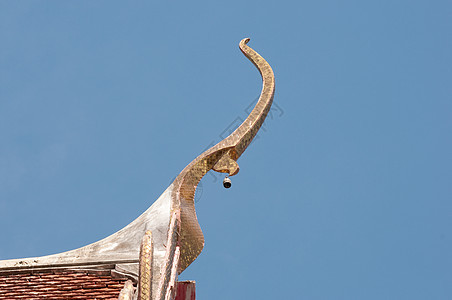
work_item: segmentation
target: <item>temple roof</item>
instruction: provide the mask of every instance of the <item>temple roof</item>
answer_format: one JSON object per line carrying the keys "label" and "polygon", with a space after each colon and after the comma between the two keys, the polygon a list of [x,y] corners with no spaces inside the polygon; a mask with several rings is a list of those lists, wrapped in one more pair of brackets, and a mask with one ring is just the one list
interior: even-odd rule
{"label": "temple roof", "polygon": [[204,152],[186,166],[165,191],[144,213],[124,228],[106,238],[81,248],[48,256],[0,261],[0,299],[118,299],[161,300],[193,300],[195,296],[194,282],[179,283],[177,278],[200,254],[204,246],[204,237],[196,216],[194,197],[197,186],[204,175],[211,170],[228,174],[227,178],[240,172],[236,161],[250,144],[262,125],[272,105],[275,87],[274,74],[269,64],[256,52],[247,45],[250,39],[243,39],[239,46],[244,55],[258,68],[263,80],[263,88],[258,102],[246,120],[229,136]]}
{"label": "temple roof", "polygon": [[3,273],[0,277],[0,299],[52,299],[56,300],[61,299],[118,299],[120,291],[124,288],[124,284],[129,278],[116,275],[109,270],[100,271],[94,270],[49,269],[51,270],[27,271]]}

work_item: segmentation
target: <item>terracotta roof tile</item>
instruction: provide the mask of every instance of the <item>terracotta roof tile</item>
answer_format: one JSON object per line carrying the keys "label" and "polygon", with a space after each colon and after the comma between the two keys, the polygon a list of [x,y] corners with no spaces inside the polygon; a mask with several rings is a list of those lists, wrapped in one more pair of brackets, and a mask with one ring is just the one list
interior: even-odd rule
{"label": "terracotta roof tile", "polygon": [[75,270],[54,270],[50,271],[37,271],[21,272],[17,274],[11,273],[0,273],[0,300],[13,299],[33,299],[37,300],[42,299],[52,299],[56,300],[61,299],[117,299],[120,292],[127,278],[119,278],[110,276],[110,271],[101,272],[97,271],[96,272]]}

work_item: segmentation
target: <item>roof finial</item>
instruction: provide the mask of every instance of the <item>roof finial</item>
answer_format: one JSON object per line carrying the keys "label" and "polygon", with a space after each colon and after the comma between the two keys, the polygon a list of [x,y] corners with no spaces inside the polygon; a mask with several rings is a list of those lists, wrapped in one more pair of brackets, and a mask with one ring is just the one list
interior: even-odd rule
{"label": "roof finial", "polygon": [[255,107],[246,119],[234,132],[214,146],[207,150],[190,163],[176,178],[174,182],[176,192],[172,194],[174,198],[172,209],[176,210],[180,209],[181,215],[181,262],[180,271],[183,271],[200,253],[204,244],[203,234],[197,221],[194,205],[194,198],[196,187],[204,175],[211,170],[224,173],[228,173],[229,177],[239,173],[239,168],[237,160],[249,145],[262,125],[270,109],[273,100],[275,88],[275,81],[272,69],[262,56],[247,45],[250,39],[245,37],[238,45],[243,53],[258,69],[263,79],[263,85],[260,97]]}

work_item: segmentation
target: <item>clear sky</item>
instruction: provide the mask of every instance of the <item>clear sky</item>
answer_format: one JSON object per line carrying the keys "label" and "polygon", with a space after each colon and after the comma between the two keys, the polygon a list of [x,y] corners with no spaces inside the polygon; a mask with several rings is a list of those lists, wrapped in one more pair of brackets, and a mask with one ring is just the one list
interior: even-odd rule
{"label": "clear sky", "polygon": [[198,299],[411,299],[452,299],[452,2],[440,1],[145,1],[0,1],[0,259],[47,255],[80,247],[105,237],[125,226],[151,205],[185,166],[239,120],[262,89],[259,73],[237,48],[241,38],[251,37],[250,45],[267,59],[276,74],[275,108],[258,137],[238,161],[241,168],[228,191],[221,186],[222,176],[206,175],[197,198],[197,213],[207,241],[203,253],[180,277],[197,281]]}

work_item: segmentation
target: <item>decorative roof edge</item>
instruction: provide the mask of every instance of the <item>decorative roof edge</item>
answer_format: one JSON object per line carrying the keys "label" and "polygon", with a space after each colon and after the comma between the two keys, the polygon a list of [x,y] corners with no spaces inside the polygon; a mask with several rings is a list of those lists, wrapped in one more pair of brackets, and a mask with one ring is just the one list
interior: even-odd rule
{"label": "decorative roof edge", "polygon": [[204,175],[211,170],[228,174],[227,177],[235,175],[239,172],[238,159],[250,144],[262,125],[272,105],[275,89],[275,79],[272,69],[265,59],[247,45],[250,39],[246,38],[241,41],[239,46],[244,55],[254,64],[262,76],[263,86],[258,102],[244,122],[226,138],[200,155],[185,167],[163,194],[140,216],[124,228],[106,238],[92,244],[73,250],[48,256],[0,261],[0,273],[23,270],[37,270],[65,268],[86,268],[93,269],[108,265],[123,266],[123,273],[138,280],[139,299],[173,299],[176,291],[177,276],[193,262],[202,251],[204,244],[204,237],[196,216],[194,197],[197,186]]}
{"label": "decorative roof edge", "polygon": [[239,44],[240,49],[245,56],[256,66],[262,77],[263,85],[259,100],[247,118],[234,132],[214,146],[204,152],[189,164],[176,178],[173,183],[174,187],[173,198],[171,210],[180,212],[181,230],[180,234],[181,256],[179,273],[185,270],[196,258],[202,251],[204,244],[204,238],[199,224],[197,220],[194,202],[194,197],[197,186],[204,175],[211,170],[218,172],[225,173],[229,176],[233,176],[239,172],[239,167],[236,161],[242,154],[250,144],[264,122],[272,104],[275,90],[275,80],[273,70],[266,60],[250,47],[246,44],[251,40],[245,37]]}

